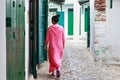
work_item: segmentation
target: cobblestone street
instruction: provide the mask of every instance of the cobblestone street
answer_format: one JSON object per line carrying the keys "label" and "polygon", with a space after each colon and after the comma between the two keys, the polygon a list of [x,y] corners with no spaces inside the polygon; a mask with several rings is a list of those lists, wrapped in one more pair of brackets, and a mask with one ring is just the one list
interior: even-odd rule
{"label": "cobblestone street", "polygon": [[[37,74],[38,72],[38,79],[36,80],[120,80],[120,66],[118,65],[108,65],[98,62],[94,62],[90,60],[89,52],[84,42],[80,42],[78,41],[74,42],[69,40],[69,41],[66,42],[66,47],[64,51],[64,57],[62,62],[61,75],[60,79],[58,79],[55,77],[50,76],[48,72],[48,62],[45,62],[45,63],[40,66],[42,67],[38,70]],[[34,79],[29,79],[32,80]]]}

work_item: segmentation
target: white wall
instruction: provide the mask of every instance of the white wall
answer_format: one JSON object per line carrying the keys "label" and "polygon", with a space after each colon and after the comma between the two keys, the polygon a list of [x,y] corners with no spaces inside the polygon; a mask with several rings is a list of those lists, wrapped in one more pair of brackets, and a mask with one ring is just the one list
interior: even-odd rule
{"label": "white wall", "polygon": [[26,74],[25,72],[26,77],[25,75],[25,80],[28,80],[29,75],[28,77],[29,72],[28,74],[29,61],[29,0],[25,0],[25,70]]}
{"label": "white wall", "polygon": [[65,0],[65,4],[67,4],[75,2],[75,0]]}
{"label": "white wall", "polygon": [[5,9],[6,11],[5,0],[0,0],[0,80],[6,80],[6,29],[5,24],[6,26],[5,22],[6,23],[5,19],[6,17],[5,18],[6,14],[5,11],[6,13]]}
{"label": "white wall", "polygon": [[113,0],[113,6],[111,10],[110,7],[110,2],[109,1],[111,0],[107,0],[107,11],[106,16],[107,14],[107,19],[106,34],[106,42],[107,50],[107,54],[110,54],[112,58],[115,57],[115,58],[120,60],[120,0]]}
{"label": "white wall", "polygon": [[95,0],[90,0],[90,51],[92,55],[92,56],[94,60],[95,55],[95,51],[94,53],[95,50],[94,41],[94,28],[95,16],[94,3]]}
{"label": "white wall", "polygon": [[80,28],[79,30],[80,26],[80,6],[78,2],[76,2],[78,1],[74,2],[74,32],[73,30],[74,34],[74,39],[77,40],[79,39],[79,32]]}
{"label": "white wall", "polygon": [[84,13],[84,8],[83,7],[85,6],[81,6],[81,36],[82,36],[86,35],[83,33],[85,32],[84,29],[85,28],[84,25],[85,25],[84,22],[85,24],[84,20],[85,22],[84,18],[85,14]]}

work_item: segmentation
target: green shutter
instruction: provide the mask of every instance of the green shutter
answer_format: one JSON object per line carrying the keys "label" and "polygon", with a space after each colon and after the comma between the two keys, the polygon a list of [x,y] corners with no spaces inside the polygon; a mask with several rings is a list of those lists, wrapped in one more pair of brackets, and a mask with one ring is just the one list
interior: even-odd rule
{"label": "green shutter", "polygon": [[74,22],[73,13],[73,9],[68,9],[68,35],[73,35],[73,20]]}
{"label": "green shutter", "polygon": [[113,4],[113,0],[110,0],[110,8],[112,9]]}
{"label": "green shutter", "polygon": [[85,24],[84,31],[87,32],[88,28],[88,23],[89,25],[88,21],[89,23],[88,18],[89,20],[88,15],[89,15],[88,8],[85,8],[85,16],[84,14],[85,18],[84,21],[85,19],[84,23],[85,22],[84,26]]}
{"label": "green shutter", "polygon": [[87,47],[91,46],[90,45],[90,10],[89,5],[86,9],[85,7],[85,30],[83,31],[87,32]]}

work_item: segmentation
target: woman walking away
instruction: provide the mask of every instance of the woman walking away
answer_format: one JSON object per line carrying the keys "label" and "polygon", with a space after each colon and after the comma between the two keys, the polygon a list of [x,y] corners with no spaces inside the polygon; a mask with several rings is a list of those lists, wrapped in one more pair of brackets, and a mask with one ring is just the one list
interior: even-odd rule
{"label": "woman walking away", "polygon": [[63,55],[63,51],[65,42],[64,31],[62,27],[63,26],[61,26],[57,24],[59,20],[60,15],[56,15],[52,17],[52,24],[48,29],[46,39],[45,49],[47,49],[47,44],[49,46],[48,50],[48,54],[49,64],[50,65],[49,69],[49,73],[53,73],[51,75],[55,76],[54,75],[54,71],[56,71],[56,77],[59,78],[60,77],[60,73],[61,63]]}

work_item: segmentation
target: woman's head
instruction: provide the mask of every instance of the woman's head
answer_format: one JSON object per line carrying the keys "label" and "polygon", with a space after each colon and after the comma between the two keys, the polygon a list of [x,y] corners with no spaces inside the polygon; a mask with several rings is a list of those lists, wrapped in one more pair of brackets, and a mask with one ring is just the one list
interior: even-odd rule
{"label": "woman's head", "polygon": [[59,14],[52,17],[52,23],[54,24],[58,23],[60,15]]}

